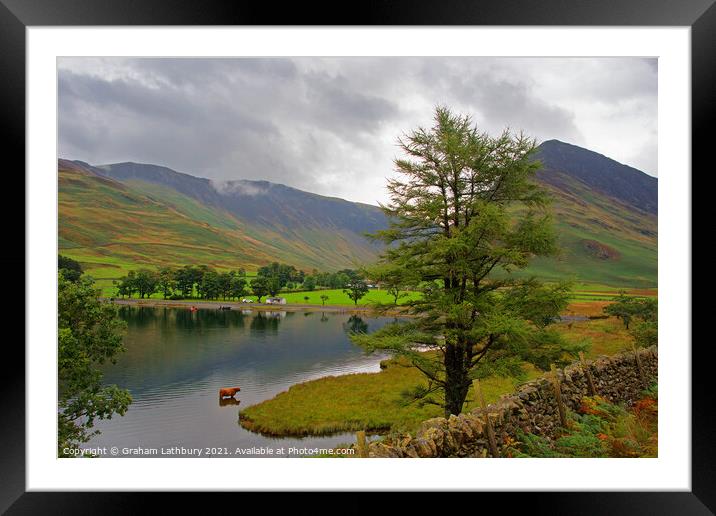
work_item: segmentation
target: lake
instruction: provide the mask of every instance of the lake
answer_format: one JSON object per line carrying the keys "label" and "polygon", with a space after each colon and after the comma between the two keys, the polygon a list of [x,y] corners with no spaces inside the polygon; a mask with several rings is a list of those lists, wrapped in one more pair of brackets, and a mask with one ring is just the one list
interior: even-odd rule
{"label": "lake", "polygon": [[[118,447],[118,456],[189,456],[202,449],[202,456],[276,456],[282,447],[286,456],[301,456],[301,451],[332,447],[356,441],[353,433],[299,438],[276,438],[263,436],[244,429],[238,424],[238,411],[242,408],[270,398],[294,384],[323,376],[380,371],[379,362],[387,356],[380,354],[367,355],[362,349],[352,344],[347,335],[350,330],[374,331],[393,319],[388,317],[370,318],[338,313],[304,312],[263,312],[247,310],[200,310],[195,312],[178,308],[121,307],[119,311],[128,326],[125,341],[126,351],[119,356],[116,364],[110,364],[103,368],[105,384],[115,384],[130,391],[133,401],[126,414],[95,424],[101,433],[82,447]],[[221,387],[241,387],[236,397],[240,404],[219,403],[218,391]]]}

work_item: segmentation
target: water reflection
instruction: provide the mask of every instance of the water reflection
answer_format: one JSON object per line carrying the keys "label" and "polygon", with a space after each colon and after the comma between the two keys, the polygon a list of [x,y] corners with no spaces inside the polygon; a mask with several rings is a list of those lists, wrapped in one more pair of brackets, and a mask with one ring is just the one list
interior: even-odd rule
{"label": "water reflection", "polygon": [[252,317],[250,327],[252,332],[256,335],[277,334],[280,322],[288,314],[285,312],[259,312]]}
{"label": "water reflection", "polygon": [[345,332],[349,334],[354,333],[363,333],[363,334],[368,332],[368,324],[360,317],[356,315],[351,315],[348,320],[343,326]]}
{"label": "water reflection", "polygon": [[[347,331],[374,331],[389,322],[390,318],[366,318],[330,312],[303,313],[282,311],[206,310],[192,311],[174,308],[120,307],[120,313],[128,327],[125,339],[126,352],[119,357],[117,363],[104,368],[105,382],[129,389],[134,400],[125,416],[99,422],[97,427],[102,433],[90,442],[98,446],[253,446],[270,445],[285,446],[293,444],[324,446],[347,442],[345,436],[311,437],[304,439],[273,439],[249,432],[237,425],[239,405],[246,407],[272,397],[294,384],[318,377],[379,370],[379,362],[386,357],[380,354],[369,355],[349,341]],[[241,385],[235,398],[216,401],[219,388]]]}

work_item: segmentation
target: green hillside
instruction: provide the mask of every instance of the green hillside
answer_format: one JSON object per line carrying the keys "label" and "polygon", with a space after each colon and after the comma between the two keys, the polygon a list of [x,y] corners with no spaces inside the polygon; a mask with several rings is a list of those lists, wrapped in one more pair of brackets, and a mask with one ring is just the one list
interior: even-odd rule
{"label": "green hillside", "polygon": [[536,258],[524,273],[548,279],[572,278],[579,282],[595,283],[601,285],[649,288],[657,287],[657,216],[633,209],[618,201],[588,188],[580,181],[561,173],[551,172],[559,175],[560,187],[544,185],[553,196],[552,211],[561,249],[560,255],[555,258]]}
{"label": "green hillside", "polygon": [[90,274],[101,281],[119,277],[133,269],[166,265],[207,264],[221,270],[242,267],[250,271],[276,260],[307,270],[314,268],[339,269],[361,261],[369,261],[375,258],[376,250],[367,240],[363,246],[355,245],[356,235],[343,231],[326,232],[315,228],[299,228],[292,238],[266,227],[241,222],[230,213],[208,206],[165,186],[139,181],[118,182],[83,170],[60,168],[59,173],[59,248],[61,253],[80,262]]}
{"label": "green hillside", "polygon": [[[250,272],[272,261],[287,263],[308,272],[314,268],[329,271],[357,267],[375,260],[380,249],[364,235],[386,226],[387,220],[377,207],[317,195],[265,181],[234,181],[218,188],[208,180],[153,165],[126,163],[96,167],[84,163],[59,160],[59,252],[76,260],[105,287],[131,269],[168,265],[205,264],[221,270],[243,268]],[[657,288],[657,242],[656,179],[590,151],[552,140],[542,145],[540,155],[544,167],[536,177],[553,195],[552,209],[561,248],[559,257],[534,259],[529,268],[515,274],[534,275],[548,280],[573,279],[587,292],[618,288]]]}

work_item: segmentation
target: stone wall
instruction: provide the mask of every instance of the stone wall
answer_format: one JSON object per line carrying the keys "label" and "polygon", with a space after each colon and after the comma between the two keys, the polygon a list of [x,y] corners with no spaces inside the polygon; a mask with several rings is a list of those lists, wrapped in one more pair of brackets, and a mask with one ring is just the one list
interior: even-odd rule
{"label": "stone wall", "polygon": [[[369,457],[484,457],[489,456],[485,416],[493,422],[499,457],[502,452],[502,446],[508,436],[514,438],[518,429],[552,439],[560,425],[560,417],[553,384],[546,376],[522,385],[514,394],[504,396],[495,403],[488,405],[486,414],[480,409],[448,418],[434,418],[423,422],[415,437],[409,435],[389,442],[372,442],[369,446]],[[630,404],[641,397],[641,391],[658,377],[658,359],[656,346],[638,350],[645,379],[643,384],[639,376],[634,352],[629,352],[609,357],[601,357],[588,363],[598,395],[612,402]],[[587,378],[578,362],[557,371],[560,381],[563,402],[568,410],[577,410],[582,397],[589,395]]]}

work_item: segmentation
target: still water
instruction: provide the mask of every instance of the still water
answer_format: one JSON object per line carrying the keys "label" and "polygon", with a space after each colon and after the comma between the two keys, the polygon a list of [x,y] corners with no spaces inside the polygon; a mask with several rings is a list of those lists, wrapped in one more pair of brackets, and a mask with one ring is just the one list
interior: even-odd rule
{"label": "still water", "polygon": [[[237,448],[249,456],[265,456],[284,448],[284,456],[298,455],[289,448],[329,448],[356,440],[352,433],[324,437],[280,438],[267,437],[243,429],[238,423],[238,413],[242,408],[272,397],[294,384],[323,376],[379,371],[379,362],[387,356],[380,354],[369,355],[349,341],[347,334],[350,330],[374,331],[393,319],[360,317],[337,313],[305,312],[277,312],[200,310],[196,312],[175,308],[122,307],[119,312],[128,325],[125,341],[126,352],[120,355],[116,364],[105,366],[104,381],[130,390],[133,400],[125,416],[97,422],[96,428],[102,432],[85,445],[120,449],[118,456],[174,456],[175,452],[186,457],[188,449],[202,449],[202,457],[237,456]],[[218,388],[235,386],[242,388],[236,397],[240,404],[219,403]]]}

